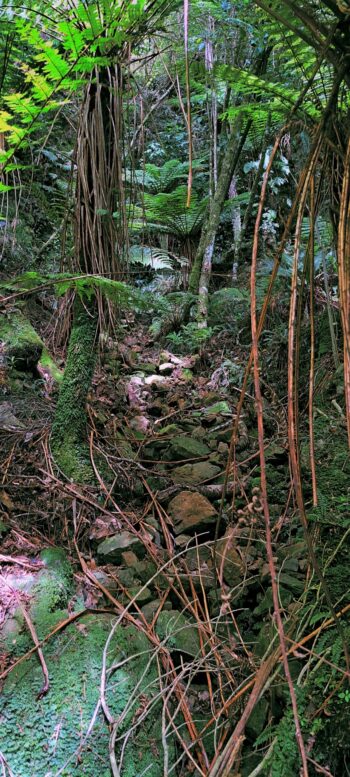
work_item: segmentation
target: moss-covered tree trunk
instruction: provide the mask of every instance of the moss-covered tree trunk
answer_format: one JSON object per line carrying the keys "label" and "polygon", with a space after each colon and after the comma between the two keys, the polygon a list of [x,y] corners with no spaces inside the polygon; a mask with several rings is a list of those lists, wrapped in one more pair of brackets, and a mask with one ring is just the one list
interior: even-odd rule
{"label": "moss-covered tree trunk", "polygon": [[89,451],[86,439],[86,402],[93,376],[96,362],[97,310],[96,304],[85,305],[78,298],[75,303],[74,318],[68,349],[65,372],[60,391],[51,436],[51,449],[55,462],[64,475],[77,482],[88,482],[92,475]]}
{"label": "moss-covered tree trunk", "polygon": [[[122,186],[120,152],[121,114],[120,106],[121,94],[120,69],[116,67],[96,68],[94,75],[86,89],[81,110],[77,141],[76,162],[77,171],[75,219],[74,223],[75,269],[83,273],[109,276],[119,269],[118,258],[116,254],[116,226],[112,214],[117,209],[116,193],[122,201]],[[90,301],[77,299],[75,306],[65,370],[52,431],[52,452],[56,463],[65,475],[73,480],[89,482],[95,478],[90,462],[86,426],[86,402],[93,376],[97,354],[98,338],[101,321],[108,325],[112,312],[102,299]]]}

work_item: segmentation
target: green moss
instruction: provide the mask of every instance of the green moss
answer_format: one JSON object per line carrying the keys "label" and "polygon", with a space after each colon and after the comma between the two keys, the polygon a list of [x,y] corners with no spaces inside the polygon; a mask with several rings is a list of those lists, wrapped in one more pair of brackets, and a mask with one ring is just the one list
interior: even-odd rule
{"label": "green moss", "polygon": [[[50,678],[50,690],[42,700],[36,702],[36,696],[42,684],[42,674],[39,662],[33,657],[20,665],[10,674],[5,683],[0,704],[1,725],[0,736],[0,749],[16,777],[44,777],[61,769],[62,777],[110,777],[108,746],[110,732],[102,714],[98,715],[91,735],[85,744],[84,738],[98,700],[103,649],[111,627],[109,616],[84,616],[77,626],[72,626],[45,646],[44,651]],[[110,645],[109,666],[118,658],[137,656],[111,675],[107,686],[106,699],[112,714],[116,717],[122,714],[139,680],[140,685],[118,732],[121,736],[127,732],[140,706],[140,695],[145,694],[150,701],[159,691],[157,663],[146,637],[132,626],[126,628],[119,626]],[[150,777],[163,777],[163,758],[161,736],[161,701],[156,703],[151,712],[128,740],[123,759],[123,777],[138,777],[145,772]],[[174,758],[174,746],[169,742],[170,758]],[[117,741],[118,758],[122,743]],[[148,667],[150,656],[153,662]]]}
{"label": "green moss", "polygon": [[17,369],[32,369],[37,363],[42,353],[43,347],[43,342],[35,330],[20,310],[3,317],[0,323],[0,340],[5,343],[5,353],[8,364]]}
{"label": "green moss", "polygon": [[51,356],[46,347],[44,347],[39,361],[39,366],[43,368],[52,378],[56,383],[61,383],[63,379],[63,374],[61,370],[57,366]]}
{"label": "green moss", "polygon": [[[47,548],[41,552],[41,557],[46,566],[35,575],[30,576],[23,590],[29,595],[29,614],[39,638],[46,636],[57,623],[65,619],[68,615],[68,603],[72,593],[73,572],[64,552],[57,548]],[[16,656],[22,654],[32,647],[32,641],[25,622],[22,608],[18,607],[13,616],[12,623],[12,628],[3,630],[0,634],[0,648]]]}
{"label": "green moss", "polygon": [[5,353],[8,365],[15,369],[22,370],[28,370],[33,369],[38,365],[42,367],[57,383],[62,380],[62,373],[58,368],[37,332],[23,313],[20,310],[3,317],[0,322],[0,340],[5,343]]}
{"label": "green moss", "polygon": [[90,462],[89,452],[86,440],[86,400],[91,384],[95,366],[97,350],[96,346],[97,316],[95,305],[91,306],[90,310],[78,300],[75,307],[74,320],[70,339],[64,376],[62,381],[52,430],[51,449],[57,465],[64,474],[71,479],[78,482],[91,482],[94,478]]}

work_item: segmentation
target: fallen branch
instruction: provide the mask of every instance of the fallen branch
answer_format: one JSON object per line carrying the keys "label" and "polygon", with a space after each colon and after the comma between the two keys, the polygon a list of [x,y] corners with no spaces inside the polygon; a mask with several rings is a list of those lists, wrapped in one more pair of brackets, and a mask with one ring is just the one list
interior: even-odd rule
{"label": "fallen branch", "polygon": [[21,567],[33,570],[36,570],[45,565],[41,562],[36,562],[28,560],[22,557],[14,557],[6,555],[0,554],[0,562],[2,563],[19,565]]}
{"label": "fallen branch", "polygon": [[45,660],[34,625],[25,607],[22,607],[21,609],[29,631],[36,647],[38,655],[42,669],[44,678],[44,682],[40,690],[37,695],[37,700],[39,700],[45,695],[46,695],[50,687],[48,669]]}

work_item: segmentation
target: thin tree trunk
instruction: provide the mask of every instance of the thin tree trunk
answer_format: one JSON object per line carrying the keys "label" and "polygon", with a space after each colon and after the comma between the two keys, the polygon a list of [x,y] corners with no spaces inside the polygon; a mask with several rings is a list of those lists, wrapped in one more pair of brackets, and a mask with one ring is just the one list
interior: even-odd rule
{"label": "thin tree trunk", "polygon": [[231,180],[253,121],[249,120],[246,125],[239,140],[238,141],[236,131],[232,131],[222,162],[218,180],[217,188],[213,198],[208,222],[206,227],[202,232],[200,240],[190,275],[189,284],[189,291],[193,294],[197,294],[198,292],[202,266],[204,257],[208,255],[208,249],[212,246],[211,256],[212,256],[216,235],[220,222],[223,207],[228,191]]}
{"label": "thin tree trunk", "polygon": [[201,237],[189,279],[189,291],[193,294],[198,294],[198,323],[200,328],[205,328],[207,324],[207,303],[216,235],[219,226],[223,207],[232,177],[238,162],[250,129],[252,122],[249,119],[238,142],[236,132],[232,131],[221,167],[216,191],[212,202],[207,229],[203,231]]}
{"label": "thin tree trunk", "polygon": [[[237,259],[237,252],[241,239],[242,228],[241,211],[239,203],[238,205],[233,205],[231,221],[232,225],[233,245],[232,279],[233,283],[237,281],[237,272],[238,268]],[[236,181],[236,176],[233,176],[229,190],[229,197],[231,201],[237,196]]]}
{"label": "thin tree trunk", "polygon": [[[189,279],[189,292],[194,295],[199,294],[198,313],[199,328],[205,327],[207,320],[207,306],[209,286],[216,235],[219,227],[223,207],[229,188],[230,184],[253,121],[249,118],[238,140],[237,138],[237,129],[233,129],[229,138],[224,156],[222,160],[216,191],[211,203],[207,226],[203,229]],[[259,75],[265,72],[271,48],[267,48],[259,58],[254,69],[255,74]]]}

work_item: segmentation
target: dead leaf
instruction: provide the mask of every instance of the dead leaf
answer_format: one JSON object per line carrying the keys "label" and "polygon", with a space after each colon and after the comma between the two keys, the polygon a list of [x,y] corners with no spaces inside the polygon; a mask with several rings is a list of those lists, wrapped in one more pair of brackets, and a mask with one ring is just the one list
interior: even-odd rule
{"label": "dead leaf", "polygon": [[11,512],[14,508],[15,507],[9,495],[3,490],[1,491],[0,492],[0,500],[3,505]]}

